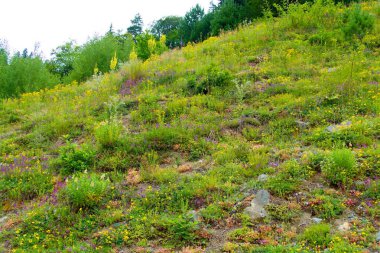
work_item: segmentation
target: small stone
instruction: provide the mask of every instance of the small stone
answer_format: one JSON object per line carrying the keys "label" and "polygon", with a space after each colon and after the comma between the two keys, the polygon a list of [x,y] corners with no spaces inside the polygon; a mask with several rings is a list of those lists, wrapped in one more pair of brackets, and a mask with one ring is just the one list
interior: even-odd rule
{"label": "small stone", "polygon": [[300,128],[306,128],[311,124],[308,122],[304,122],[300,120],[297,120],[295,121]]}
{"label": "small stone", "polygon": [[311,219],[314,223],[318,224],[322,222],[322,219],[320,218],[315,217]]}
{"label": "small stone", "polygon": [[252,204],[255,204],[260,206],[264,206],[268,204],[269,204],[270,200],[270,193],[266,190],[260,190],[256,195],[254,201],[253,199]]}
{"label": "small stone", "polygon": [[0,223],[1,223],[5,222],[8,218],[8,216],[5,216],[0,218]]}
{"label": "small stone", "polygon": [[197,212],[198,211],[192,210],[191,209],[188,213],[189,215],[193,220],[194,221],[198,221],[199,220],[199,216]]}
{"label": "small stone", "polygon": [[338,128],[334,125],[331,125],[326,128],[327,131],[332,133],[336,131],[337,129]]}
{"label": "small stone", "polygon": [[184,164],[180,166],[179,166],[177,170],[178,172],[183,173],[192,171],[192,166],[189,164]]}
{"label": "small stone", "polygon": [[265,174],[261,174],[260,176],[259,174],[258,180],[259,182],[263,182],[267,181],[268,177],[269,176]]}
{"label": "small stone", "polygon": [[338,230],[342,231],[346,231],[350,230],[351,225],[347,222],[344,222],[344,223],[338,226]]}
{"label": "small stone", "polygon": [[376,238],[376,242],[380,242],[380,230],[378,233],[377,231]]}
{"label": "small stone", "polygon": [[328,73],[331,73],[336,71],[336,68],[328,68]]}

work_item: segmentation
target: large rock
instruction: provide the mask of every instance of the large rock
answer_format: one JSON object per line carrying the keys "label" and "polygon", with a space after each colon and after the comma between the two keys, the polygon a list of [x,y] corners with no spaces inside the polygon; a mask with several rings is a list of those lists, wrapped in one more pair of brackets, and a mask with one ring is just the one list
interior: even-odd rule
{"label": "large rock", "polygon": [[336,132],[341,129],[349,127],[353,124],[352,123],[351,121],[345,121],[340,124],[336,125],[331,125],[326,128],[327,131],[332,133],[335,132]]}
{"label": "large rock", "polygon": [[253,219],[263,218],[267,216],[267,213],[264,207],[269,204],[270,200],[270,195],[268,191],[264,190],[260,190],[256,195],[255,197],[251,202],[251,206],[248,207],[243,211],[247,214]]}
{"label": "large rock", "polygon": [[270,193],[268,191],[264,190],[260,190],[256,195],[254,200],[251,202],[258,205],[264,206],[268,204],[269,204],[270,200]]}

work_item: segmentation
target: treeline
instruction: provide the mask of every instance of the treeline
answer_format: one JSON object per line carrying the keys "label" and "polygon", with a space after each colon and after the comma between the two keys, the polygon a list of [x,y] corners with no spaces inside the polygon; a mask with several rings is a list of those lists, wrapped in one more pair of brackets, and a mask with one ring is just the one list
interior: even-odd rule
{"label": "treeline", "polygon": [[[51,54],[51,59],[44,61],[37,52],[30,53],[26,50],[18,52],[11,56],[5,46],[0,43],[0,98],[16,97],[25,92],[31,92],[50,87],[59,83],[70,83],[74,81],[84,81],[95,74],[104,73],[117,68],[118,63],[127,61],[133,55],[143,60],[147,59],[154,54],[158,55],[170,48],[181,47],[190,42],[199,42],[211,36],[216,36],[222,31],[235,29],[240,23],[249,22],[268,13],[275,16],[279,10],[286,9],[289,4],[295,2],[301,3],[312,2],[312,0],[220,0],[215,4],[211,4],[208,13],[198,5],[190,9],[183,17],[175,16],[164,17],[154,22],[148,30],[143,31],[143,20],[138,13],[131,21],[131,25],[124,31],[114,31],[112,25],[106,34],[92,38],[83,45],[76,45],[72,40],[57,47]],[[347,4],[355,0],[333,0],[337,2],[343,2]]]}

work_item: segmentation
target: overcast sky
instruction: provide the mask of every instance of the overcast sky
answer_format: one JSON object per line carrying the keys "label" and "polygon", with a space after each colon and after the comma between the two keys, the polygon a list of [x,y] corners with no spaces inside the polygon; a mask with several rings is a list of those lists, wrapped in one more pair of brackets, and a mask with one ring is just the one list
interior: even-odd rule
{"label": "overcast sky", "polygon": [[22,51],[25,47],[32,51],[36,42],[40,42],[40,47],[45,57],[49,57],[51,50],[71,39],[75,40],[80,44],[84,43],[88,38],[96,34],[104,34],[112,23],[115,31],[120,29],[125,30],[130,25],[130,21],[136,13],[140,13],[146,27],[154,21],[164,16],[173,15],[178,15],[182,16],[192,7],[198,3],[207,11],[210,5],[211,0],[163,0],[159,1],[155,0],[95,0],[0,0],[1,9],[0,20],[0,39],[7,41],[9,48],[13,53],[15,50]]}

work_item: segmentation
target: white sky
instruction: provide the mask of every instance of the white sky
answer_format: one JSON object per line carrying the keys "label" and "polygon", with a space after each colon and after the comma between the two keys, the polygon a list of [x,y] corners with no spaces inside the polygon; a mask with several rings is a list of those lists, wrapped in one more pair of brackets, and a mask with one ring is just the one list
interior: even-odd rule
{"label": "white sky", "polygon": [[0,0],[1,11],[0,20],[0,39],[5,39],[8,43],[9,48],[11,52],[17,51],[21,51],[25,48],[32,51],[36,42],[40,43],[40,49],[45,57],[49,58],[51,50],[71,39],[75,40],[78,44],[82,44],[90,37],[96,34],[103,34],[108,30],[111,22],[115,31],[122,29],[124,32],[130,24],[130,20],[134,17],[136,13],[140,13],[146,27],[154,21],[162,17],[170,15],[177,15],[182,16],[192,7],[199,3],[207,12],[210,5],[211,0],[110,0],[103,1],[98,0]]}

